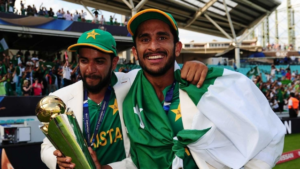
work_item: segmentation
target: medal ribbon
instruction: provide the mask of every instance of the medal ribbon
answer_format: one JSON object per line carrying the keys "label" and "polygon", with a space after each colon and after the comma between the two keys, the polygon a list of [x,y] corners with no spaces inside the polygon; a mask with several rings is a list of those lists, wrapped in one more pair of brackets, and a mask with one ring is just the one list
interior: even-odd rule
{"label": "medal ribbon", "polygon": [[86,88],[84,91],[83,114],[84,125],[86,133],[86,138],[87,144],[92,147],[95,141],[95,139],[94,138],[98,132],[101,124],[104,118],[106,111],[108,107],[110,97],[112,88],[109,86],[106,91],[105,94],[104,98],[101,104],[97,121],[95,129],[93,134],[91,138],[90,133],[90,119],[89,115],[88,102],[87,92]]}
{"label": "medal ribbon", "polygon": [[170,106],[172,101],[173,93],[176,82],[175,80],[172,85],[168,91],[167,90],[166,96],[164,102],[163,108],[165,111],[167,115],[170,109]]}

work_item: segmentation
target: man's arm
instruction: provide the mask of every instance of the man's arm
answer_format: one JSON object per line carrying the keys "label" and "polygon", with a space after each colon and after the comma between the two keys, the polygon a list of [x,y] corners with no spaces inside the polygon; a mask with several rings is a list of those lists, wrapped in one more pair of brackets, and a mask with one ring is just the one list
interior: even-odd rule
{"label": "man's arm", "polygon": [[101,166],[97,158],[95,151],[94,151],[90,148],[89,147],[89,151],[95,164],[97,169],[126,169],[137,169],[132,160],[131,161],[131,157],[128,157],[121,161],[116,162]]}
{"label": "man's arm", "polygon": [[[118,162],[108,164],[106,167],[110,167],[110,168],[115,169],[137,169],[137,168],[133,162],[131,158],[132,157],[128,157],[123,160]],[[108,169],[110,169],[108,168],[106,168]]]}
{"label": "man's arm", "polygon": [[[268,136],[272,138],[268,145],[264,148],[260,150],[260,152],[256,155],[245,165],[245,169],[270,169],[274,167],[279,159],[282,153],[284,144],[285,128],[282,123],[279,119],[277,115],[273,112],[269,106],[267,107],[263,106],[263,104],[260,104],[260,111],[257,111],[256,114],[265,113],[267,114],[267,118],[266,118],[261,121],[264,121],[265,125],[261,125],[257,124],[256,125],[258,132],[264,133],[261,131],[266,129],[261,128],[264,126],[269,128],[269,133],[274,133]],[[262,93],[259,93],[259,95],[254,96],[254,99],[257,99],[257,101],[263,100],[267,101]],[[260,140],[264,139],[264,135],[260,135]],[[253,91],[253,96],[256,92],[258,91]],[[249,104],[248,106],[255,106],[250,104]],[[268,113],[264,112],[260,112],[265,111],[270,112]],[[256,118],[260,118],[258,114]],[[256,89],[255,87],[254,90]]]}
{"label": "man's arm", "polygon": [[[46,166],[50,169],[56,169],[57,163],[57,159],[55,155],[53,154],[56,149],[52,144],[47,137],[45,137],[42,144],[41,145],[41,159]],[[60,92],[53,92],[55,93],[51,93],[48,95],[53,95],[58,97],[62,99],[65,103],[66,102],[62,96],[64,95]],[[42,82],[41,84],[43,84]]]}
{"label": "man's arm", "polygon": [[253,159],[249,161],[244,167],[244,169],[271,169],[272,167],[270,165],[263,161],[255,159]]}
{"label": "man's arm", "polygon": [[[224,70],[223,75],[214,80],[214,83],[209,86],[207,93],[204,94],[198,104],[198,109],[210,120],[211,120],[218,130],[226,136],[232,146],[231,152],[231,156],[221,156],[222,148],[216,147],[214,151],[211,152],[212,156],[219,157],[218,161],[232,168],[237,165],[249,167],[257,165],[257,166],[261,166],[257,169],[267,169],[273,167],[278,160],[282,153],[283,149],[284,138],[286,130],[280,119],[277,116],[270,107],[265,97],[262,93],[250,79],[239,73],[227,70]],[[219,151],[219,153],[214,153]],[[237,161],[238,158],[241,159]]]}
{"label": "man's arm", "polygon": [[[246,162],[245,169],[271,169],[275,166],[279,159],[281,154],[282,154],[282,150],[280,150],[280,146],[281,147],[283,148],[284,144],[284,138],[281,134],[277,134],[273,139],[270,144],[257,155],[247,163]],[[273,153],[275,154],[270,154]]]}
{"label": "man's arm", "polygon": [[188,61],[186,62],[185,62],[181,70],[181,78],[188,81],[189,82],[195,85],[197,85],[198,88],[201,87],[206,77],[208,70],[207,66],[201,62],[199,61]]}
{"label": "man's arm", "polygon": [[290,98],[288,101],[288,106],[291,106],[292,108],[293,104],[291,99]]}
{"label": "man's arm", "polygon": [[43,141],[43,142],[41,146],[41,159],[46,165],[49,169],[56,169],[56,167],[57,163],[56,158],[53,154],[53,153],[56,149],[55,148],[50,141],[46,138]]}
{"label": "man's arm", "polygon": [[[124,160],[112,163],[105,165],[101,165],[98,160],[94,151],[90,148],[89,149],[90,153],[97,169],[137,169],[130,157],[124,159]],[[55,150],[53,154],[55,155],[57,160],[56,162],[57,166],[62,169],[65,168],[73,169],[77,166],[73,163],[72,164],[72,159],[69,157],[63,157],[60,151],[59,150]],[[53,169],[49,167],[50,166],[47,166],[51,169]]]}
{"label": "man's arm", "polygon": [[76,72],[79,65],[79,63],[73,70],[69,69],[71,70],[71,75],[72,75]]}
{"label": "man's arm", "polygon": [[64,68],[68,67],[68,61],[66,61],[63,67]]}

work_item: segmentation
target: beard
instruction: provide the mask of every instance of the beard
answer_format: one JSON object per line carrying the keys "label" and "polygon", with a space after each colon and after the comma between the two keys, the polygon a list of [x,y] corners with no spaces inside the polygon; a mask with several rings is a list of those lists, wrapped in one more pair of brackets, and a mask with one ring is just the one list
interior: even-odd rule
{"label": "beard", "polygon": [[[105,86],[109,85],[111,78],[112,68],[112,64],[109,69],[109,70],[108,74],[104,77],[103,77],[96,75],[81,75],[83,83],[84,87],[86,88],[88,92],[95,94],[99,93]],[[86,78],[98,79],[101,80],[97,83],[99,84],[94,85],[90,85],[86,82]],[[79,73],[81,74],[81,72]]]}
{"label": "beard", "polygon": [[[169,60],[168,58],[166,65],[161,68],[157,70],[151,70],[151,69],[146,67],[144,63],[145,62],[140,61],[140,59],[138,59],[140,65],[143,70],[144,71],[151,75],[151,76],[155,76],[155,77],[164,75],[166,72],[174,66],[175,58],[175,48],[174,46],[173,52],[170,56]],[[148,55],[152,54],[149,52],[144,54],[143,55],[143,59],[146,59]],[[154,53],[159,53],[167,55],[167,52],[161,51],[157,52]],[[137,54],[138,58],[140,58],[138,54],[138,51]]]}

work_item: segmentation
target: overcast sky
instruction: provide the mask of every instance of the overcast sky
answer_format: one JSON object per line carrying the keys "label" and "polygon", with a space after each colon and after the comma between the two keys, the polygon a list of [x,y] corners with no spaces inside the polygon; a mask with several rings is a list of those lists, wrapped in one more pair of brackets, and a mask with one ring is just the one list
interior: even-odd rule
{"label": "overcast sky", "polygon": [[[60,0],[23,0],[23,3],[25,3],[25,6],[30,5],[35,5],[38,10],[41,5],[49,10],[50,6],[54,10],[55,14],[59,9],[64,8],[64,12],[65,11],[69,10],[73,14],[76,10],[80,11],[82,10],[86,11],[84,7],[81,5],[79,5],[67,2]],[[208,35],[180,29],[179,32],[180,40],[184,43],[186,43],[194,40],[196,42],[208,42],[213,40],[222,41],[228,41],[228,39],[222,38],[217,37]],[[121,19],[121,15],[101,10],[102,15],[103,14],[107,21],[108,21],[110,15],[115,16],[120,23]],[[17,9],[20,9],[20,0],[16,0],[16,1],[15,5]],[[292,0],[292,4],[297,3],[299,3],[299,0]],[[87,15],[87,19],[92,19],[92,17],[87,11],[88,17]],[[282,5],[280,6],[285,6],[286,0],[282,0]],[[89,8],[90,10],[94,8]]]}

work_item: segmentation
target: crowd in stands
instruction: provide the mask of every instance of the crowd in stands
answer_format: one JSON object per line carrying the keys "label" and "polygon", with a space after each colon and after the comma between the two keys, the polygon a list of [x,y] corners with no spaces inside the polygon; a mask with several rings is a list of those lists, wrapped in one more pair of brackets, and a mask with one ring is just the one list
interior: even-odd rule
{"label": "crowd in stands", "polygon": [[[256,75],[252,75],[247,77],[251,78],[258,88],[260,89],[267,99],[274,112],[282,113],[288,111],[291,117],[297,117],[296,115],[299,109],[300,105],[299,103],[300,99],[300,65],[287,65],[289,64],[283,65],[276,65],[258,64],[254,62],[251,64],[248,63],[241,68],[236,68],[236,65],[228,66],[227,64],[207,65],[209,67],[220,67],[224,68],[241,73],[247,76],[249,72],[255,70],[259,70]],[[297,104],[297,110],[294,109],[295,104]],[[258,67],[258,69],[255,68]]]}
{"label": "crowd in stands", "polygon": [[87,13],[83,10],[80,11],[82,12],[75,11],[74,13],[70,13],[67,9],[66,13],[63,8],[60,9],[55,13],[51,7],[48,11],[46,7],[44,7],[40,6],[38,10],[35,6],[36,5],[29,5],[28,4],[26,8],[25,5],[22,0],[20,3],[21,9],[19,10],[14,7],[15,5],[15,0],[0,0],[0,12],[16,13],[17,14],[25,16],[38,16],[51,17],[59,19],[74,21],[81,22],[90,22],[103,25],[120,25],[124,26],[128,25],[126,19],[123,24],[121,24],[116,20],[118,19],[111,16],[107,22],[103,15],[99,16],[99,13],[97,9],[93,10],[94,18],[91,22],[86,20]]}
{"label": "crowd in stands", "polygon": [[15,7],[14,8],[15,4],[15,0],[0,0],[0,12],[7,12],[14,13]]}
{"label": "crowd in stands", "polygon": [[290,98],[292,94],[296,99],[300,100],[300,75],[298,71],[299,70],[295,70],[291,71],[290,66],[285,67],[287,68],[280,67],[279,69],[274,66],[276,65],[271,65],[271,69],[270,74],[266,74],[267,78],[266,82],[263,82],[262,77],[262,75],[259,75],[253,78],[254,83],[255,83],[260,90],[261,90],[268,100],[272,109],[276,112],[282,113],[283,111],[287,111],[289,107],[289,98]]}
{"label": "crowd in stands", "polygon": [[268,43],[264,49],[262,50],[271,51],[283,51],[281,50],[285,51],[289,51],[294,50],[294,48],[292,44],[286,45],[288,44],[282,44],[284,45],[280,44]]}
{"label": "crowd in stands", "polygon": [[299,64],[299,60],[298,57],[292,56],[286,56],[283,58],[279,58],[275,59],[274,63],[277,65],[278,64],[284,64],[293,65],[297,65]]}
{"label": "crowd in stands", "polygon": [[[51,62],[40,59],[36,53],[18,51],[17,53],[11,53],[8,55],[4,53],[0,59],[0,96],[37,96],[46,95],[58,89],[71,84],[81,79],[78,66],[75,60],[71,63],[59,59],[61,54],[57,54],[56,58]],[[261,74],[253,78],[253,81],[266,97],[268,100],[272,109],[276,112],[282,113],[284,111],[288,110],[288,103],[291,94],[294,94],[296,99],[300,100],[300,75],[298,70],[291,70],[290,66],[277,68],[272,64],[269,72],[262,71],[267,78],[264,82]],[[128,63],[126,64],[118,65],[115,71],[127,73],[133,69],[140,68],[138,65]],[[215,65],[219,67],[223,65]]]}
{"label": "crowd in stands", "polygon": [[[28,50],[24,53],[20,50],[15,53],[9,52],[9,54],[4,53],[0,53],[0,96],[41,96],[46,95],[59,89],[74,83],[81,79],[79,70],[78,65],[74,59],[71,63],[59,59],[61,55],[61,53],[56,54],[56,57],[51,61],[46,61],[42,59],[39,59],[37,52],[30,53]],[[140,68],[139,66],[126,61],[121,65],[117,65],[116,72],[122,72],[127,73],[133,69]]]}
{"label": "crowd in stands", "polygon": [[80,75],[76,60],[71,63],[65,62],[60,60],[58,56],[51,62],[47,62],[43,59],[39,59],[37,54],[33,53],[31,54],[27,50],[23,55],[23,51],[19,51],[15,54],[11,53],[8,55],[2,52],[2,57],[0,60],[0,96],[36,96],[47,95],[52,92],[62,87],[72,84],[80,79]]}
{"label": "crowd in stands", "polygon": [[[299,58],[294,56],[286,56],[282,58],[278,58],[274,59],[274,64],[277,65],[299,65],[300,61],[299,63]],[[243,61],[242,65],[272,65],[268,62],[258,61],[244,60]]]}

